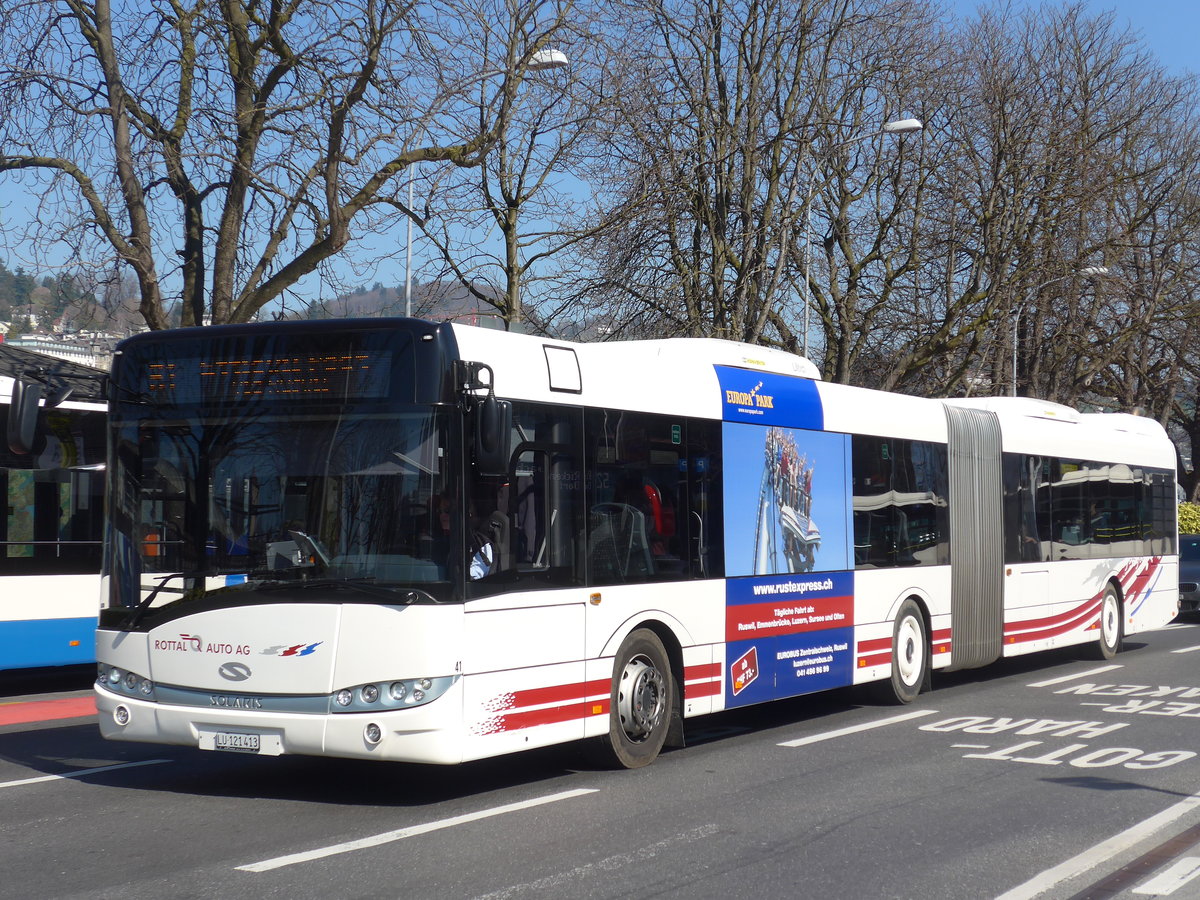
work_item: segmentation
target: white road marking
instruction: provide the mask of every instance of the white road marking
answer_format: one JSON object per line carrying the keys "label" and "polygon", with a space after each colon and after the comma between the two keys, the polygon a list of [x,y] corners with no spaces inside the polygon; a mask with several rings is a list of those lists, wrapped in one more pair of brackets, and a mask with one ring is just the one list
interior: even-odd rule
{"label": "white road marking", "polygon": [[1117,669],[1124,668],[1122,664],[1113,664],[1089,670],[1042,681],[1029,684],[1028,687],[1045,687],[1067,682],[1100,674]]}
{"label": "white road marking", "polygon": [[335,855],[376,846],[508,813],[536,807],[597,792],[597,789],[576,789],[525,801],[509,804],[419,825],[412,826],[337,844],[236,867],[238,871],[262,872]]}
{"label": "white road marking", "polygon": [[717,824],[711,823],[642,847],[628,853],[619,854],[531,882],[516,885],[475,898],[475,900],[506,900],[524,893],[532,892],[538,896],[570,895],[569,883],[597,875],[606,877],[615,870],[645,862],[672,848],[708,837],[719,832],[720,828]]}
{"label": "white road marking", "polygon": [[6,788],[65,779],[78,778],[94,774],[122,769],[171,762],[169,759],[155,759],[149,760],[125,763],[89,768],[56,775],[42,776],[0,783],[0,788]]}
{"label": "white road marking", "polygon": [[1170,651],[1171,653],[1178,654],[1200,651],[1200,645],[1182,648],[1181,648]]}
{"label": "white road marking", "polygon": [[1024,883],[998,896],[995,900],[1026,900],[1037,896],[1063,882],[1094,869],[1122,852],[1131,848],[1181,817],[1196,810],[1200,805],[1200,792],[1190,796],[1157,814],[1065,861],[1040,873]]}
{"label": "white road marking", "polygon": [[931,715],[936,714],[938,710],[917,710],[911,712],[854,726],[839,729],[781,743],[777,746],[793,748],[816,743],[847,735],[858,733]]}
{"label": "white road marking", "polygon": [[1186,857],[1179,860],[1172,866],[1137,887],[1133,888],[1132,893],[1156,896],[1168,896],[1200,874],[1200,858],[1194,857]]}

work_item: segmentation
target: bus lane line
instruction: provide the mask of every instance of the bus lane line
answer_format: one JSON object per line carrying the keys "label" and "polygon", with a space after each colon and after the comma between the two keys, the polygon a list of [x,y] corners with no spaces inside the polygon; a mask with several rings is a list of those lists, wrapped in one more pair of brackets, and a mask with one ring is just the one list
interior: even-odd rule
{"label": "bus lane line", "polygon": [[79,778],[98,773],[143,766],[171,762],[171,759],[153,759],[89,768],[60,774],[43,776],[0,783],[0,789],[58,780]]}
{"label": "bus lane line", "polygon": [[1173,650],[1169,651],[1170,653],[1175,654],[1180,654],[1193,652],[1200,651],[1200,645],[1195,645],[1197,646],[1186,647]]}
{"label": "bus lane line", "polygon": [[777,746],[794,748],[866,731],[931,715],[937,714],[938,710],[917,710],[911,712],[857,725],[779,743]]}
{"label": "bus lane line", "polygon": [[1027,881],[998,896],[995,900],[1030,900],[1066,881],[1093,870],[1140,843],[1187,814],[1195,812],[1200,805],[1200,793],[1196,793],[1069,859],[1036,875]]}
{"label": "bus lane line", "polygon": [[1104,673],[1125,667],[1121,664],[1113,664],[1054,678],[1028,684],[1027,686],[1037,688],[1051,686]]}
{"label": "bus lane line", "polygon": [[420,835],[505,814],[598,792],[598,789],[575,789],[541,797],[469,813],[445,819],[407,827],[375,835],[236,867],[237,871],[253,872],[258,873],[336,855],[377,846]]}

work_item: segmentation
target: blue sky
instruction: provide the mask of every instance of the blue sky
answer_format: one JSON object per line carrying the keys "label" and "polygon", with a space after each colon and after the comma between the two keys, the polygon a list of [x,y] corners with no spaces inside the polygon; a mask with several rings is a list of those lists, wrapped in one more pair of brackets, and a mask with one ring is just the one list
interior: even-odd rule
{"label": "blue sky", "polygon": [[[1128,26],[1141,34],[1147,46],[1173,74],[1200,73],[1200,0],[1089,0],[1083,5],[1094,13],[1115,12],[1119,24]],[[971,15],[981,4],[972,0],[953,0],[953,7],[962,15]],[[1043,4],[1026,0],[1014,0],[1014,7],[1037,7]]]}

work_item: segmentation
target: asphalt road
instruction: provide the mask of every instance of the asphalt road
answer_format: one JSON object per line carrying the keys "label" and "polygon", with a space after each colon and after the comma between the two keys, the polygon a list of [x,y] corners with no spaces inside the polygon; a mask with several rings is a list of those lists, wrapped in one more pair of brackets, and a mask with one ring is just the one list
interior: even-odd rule
{"label": "asphalt road", "polygon": [[479,898],[775,897],[850,898],[1200,898],[1200,702],[1200,626],[1180,624],[1126,641],[1126,651],[1107,664],[1076,650],[1006,661],[983,670],[941,676],[911,707],[873,705],[851,689],[691,721],[688,748],[668,752],[646,770],[614,771],[588,766],[578,746],[562,747],[452,768],[291,757],[264,758],[103,741],[77,704],[89,695],[90,670],[1,676],[0,771],[0,898]]}

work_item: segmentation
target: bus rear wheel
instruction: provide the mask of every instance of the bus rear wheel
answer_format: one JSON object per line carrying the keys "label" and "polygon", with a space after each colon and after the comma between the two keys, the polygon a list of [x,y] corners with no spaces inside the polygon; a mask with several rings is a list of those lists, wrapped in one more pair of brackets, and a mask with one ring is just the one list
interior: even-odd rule
{"label": "bus rear wheel", "polygon": [[894,624],[891,669],[890,679],[874,685],[876,695],[882,702],[906,704],[912,702],[918,697],[928,678],[930,663],[929,645],[924,617],[918,604],[910,598],[902,604]]}
{"label": "bus rear wheel", "polygon": [[1106,587],[1102,601],[1099,625],[1100,635],[1096,651],[1099,659],[1112,660],[1120,650],[1123,636],[1123,621],[1120,598],[1115,587],[1110,582]]}
{"label": "bus rear wheel", "polygon": [[638,629],[631,633],[623,643],[615,658],[611,694],[609,732],[602,740],[611,758],[625,768],[638,768],[649,764],[657,757],[665,742],[671,720],[674,692],[668,655],[659,637],[649,629]]}

